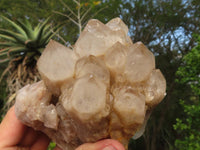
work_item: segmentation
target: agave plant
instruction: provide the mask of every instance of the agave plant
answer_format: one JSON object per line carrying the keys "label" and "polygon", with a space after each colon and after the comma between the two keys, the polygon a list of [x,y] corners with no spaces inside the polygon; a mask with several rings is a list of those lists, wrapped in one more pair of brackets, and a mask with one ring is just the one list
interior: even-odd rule
{"label": "agave plant", "polygon": [[61,27],[61,25],[58,25],[52,28],[52,24],[48,23],[49,18],[40,23],[34,28],[27,19],[23,22],[16,20],[15,22],[8,18],[4,16],[0,16],[1,18],[11,26],[13,30],[5,29],[0,29],[0,64],[7,63],[7,67],[2,74],[0,81],[6,75],[7,80],[7,84],[10,96],[10,102],[14,98],[15,94],[14,93],[20,88],[26,84],[38,81],[40,78],[37,71],[36,67],[36,63],[38,58],[48,42],[56,33]]}

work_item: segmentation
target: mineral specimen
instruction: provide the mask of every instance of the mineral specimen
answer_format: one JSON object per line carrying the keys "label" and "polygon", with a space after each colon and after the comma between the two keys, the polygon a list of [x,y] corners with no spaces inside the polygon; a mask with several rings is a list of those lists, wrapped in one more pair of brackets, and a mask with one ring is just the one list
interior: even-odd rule
{"label": "mineral specimen", "polygon": [[40,130],[46,134],[64,150],[73,150],[79,145],[86,142],[94,142],[101,139],[108,138],[112,138],[120,141],[127,149],[128,141],[133,135],[135,139],[143,134],[148,119],[153,108],[164,98],[166,89],[166,81],[159,69],[155,69],[155,59],[153,55],[141,41],[133,44],[128,35],[128,29],[121,19],[117,18],[110,20],[106,25],[97,20],[90,20],[81,34],[74,47],[74,51],[52,40],[49,43],[39,59],[37,65],[42,78],[42,81],[25,87],[18,91],[15,105],[17,117],[25,124],[37,130]]}

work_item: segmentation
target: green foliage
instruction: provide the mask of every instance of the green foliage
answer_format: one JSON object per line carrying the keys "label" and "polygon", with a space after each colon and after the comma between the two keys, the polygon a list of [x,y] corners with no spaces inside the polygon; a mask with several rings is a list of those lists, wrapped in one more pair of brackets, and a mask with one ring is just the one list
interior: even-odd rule
{"label": "green foliage", "polygon": [[[0,17],[3,19],[12,26],[15,30],[16,31],[4,29],[0,29],[0,37],[2,42],[0,42],[0,47],[4,49],[0,49],[0,59],[1,59],[0,63],[7,61],[11,61],[15,59],[19,62],[23,62],[23,61],[26,57],[27,61],[32,61],[36,59],[34,58],[41,54],[41,51],[45,46],[48,42],[54,35],[52,31],[54,29],[58,30],[58,27],[51,29],[51,24],[47,24],[48,19],[43,22],[38,24],[33,30],[33,28],[29,21],[26,18],[25,23],[24,23],[18,20],[16,21],[17,23],[3,16]],[[26,62],[27,64],[31,62]]]}
{"label": "green foliage", "polygon": [[[1,8],[0,11],[4,16],[10,16],[13,20],[18,19],[23,19],[24,17],[28,18],[29,22],[34,25],[37,25],[38,21],[48,17],[48,16],[52,16],[51,21],[54,23],[64,23],[65,25],[59,33],[57,39],[64,44],[69,45],[73,45],[77,39],[79,34],[79,30],[76,26],[69,18],[70,17],[77,22],[80,23],[77,18],[78,16],[78,11],[80,12],[80,16],[82,16],[81,21],[82,27],[84,27],[89,19],[96,18],[104,22],[109,20],[120,15],[118,11],[122,2],[121,0],[80,0],[80,6],[79,1],[71,0],[72,1],[66,0],[57,0],[59,1],[51,0],[33,0],[29,1],[25,0],[1,0],[0,3]],[[2,22],[0,25],[0,27],[8,28],[7,27],[6,23]]]}
{"label": "green foliage", "polygon": [[175,142],[175,146],[178,148],[176,149],[185,150],[200,150],[200,131],[199,133],[200,127],[199,128],[200,122],[200,117],[199,119],[200,113],[200,104],[192,105],[185,104],[184,101],[181,101],[181,106],[184,107],[185,118],[177,118],[176,123],[174,126],[174,128],[178,133],[180,135],[180,139],[177,139]]}
{"label": "green foliage", "polygon": [[53,150],[56,146],[57,145],[53,142],[51,142],[48,147],[47,150]]}
{"label": "green foliage", "polygon": [[196,37],[198,44],[198,45],[191,50],[188,54],[184,56],[183,61],[183,62],[182,66],[178,69],[177,74],[180,78],[178,81],[178,82],[183,83],[187,83],[193,90],[193,91],[196,95],[200,95],[200,36],[198,37]]}
{"label": "green foliage", "polygon": [[0,65],[7,63],[7,67],[4,70],[1,75],[0,81],[2,81],[3,77],[6,77],[9,96],[7,105],[6,107],[11,105],[14,100],[16,91],[26,85],[26,84],[38,81],[40,77],[36,68],[36,64],[37,60],[41,54],[46,45],[49,41],[57,32],[62,26],[61,25],[57,25],[53,27],[51,23],[48,23],[49,19],[43,20],[35,27],[32,26],[28,19],[23,20],[25,21],[16,20],[14,21],[6,17],[1,15],[0,17],[2,22],[7,22],[7,26],[11,28],[0,28]]}
{"label": "green foliage", "polygon": [[[41,0],[29,0],[31,1],[23,0],[14,0],[16,1],[10,0],[1,0],[0,3],[1,8],[0,10],[0,14],[11,17],[13,20],[20,19],[24,19],[24,17],[29,18],[31,18],[28,20],[32,23],[30,24],[34,25],[34,26],[38,24],[38,19],[43,19],[48,17],[52,14],[51,9],[55,6],[54,4],[58,1],[46,0],[39,1]],[[0,25],[1,27],[3,26],[4,28],[7,27],[6,23],[4,23]]]}
{"label": "green foliage", "polygon": [[[102,1],[94,0],[79,0],[81,1],[74,0],[70,1],[66,0],[59,0],[56,7],[52,10],[53,13],[59,21],[63,20],[63,22],[65,25],[62,31],[58,33],[63,37],[63,38],[62,42],[66,45],[73,45],[76,41],[81,32],[84,28],[87,23],[90,19],[97,19],[103,22],[106,22],[111,19],[120,15],[118,11],[117,10],[122,2],[121,0],[106,0]],[[59,39],[61,39],[60,36]],[[112,11],[115,10],[117,11]]]}
{"label": "green foliage", "polygon": [[191,50],[188,54],[183,57],[183,62],[182,66],[178,68],[177,74],[180,78],[176,81],[181,83],[182,84],[186,83],[187,84],[191,87],[192,91],[191,96],[188,98],[190,99],[180,100],[180,103],[183,108],[184,112],[184,117],[182,118],[177,118],[174,127],[180,137],[175,141],[175,145],[178,149],[183,150],[200,150],[200,117],[199,119],[200,113],[200,62],[200,36],[198,36],[197,39],[198,45]]}

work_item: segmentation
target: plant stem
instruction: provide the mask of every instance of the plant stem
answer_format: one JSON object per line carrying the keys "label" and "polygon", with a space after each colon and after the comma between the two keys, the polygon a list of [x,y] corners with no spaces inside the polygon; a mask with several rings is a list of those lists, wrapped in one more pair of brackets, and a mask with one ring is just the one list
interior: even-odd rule
{"label": "plant stem", "polygon": [[81,17],[80,14],[81,5],[80,4],[80,0],[79,0],[78,5],[78,19],[79,33],[80,36],[82,29]]}

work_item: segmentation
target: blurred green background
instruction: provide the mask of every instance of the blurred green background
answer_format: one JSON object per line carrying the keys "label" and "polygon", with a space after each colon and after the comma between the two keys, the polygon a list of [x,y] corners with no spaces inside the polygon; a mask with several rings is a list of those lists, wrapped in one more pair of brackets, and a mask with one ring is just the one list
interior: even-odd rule
{"label": "blurred green background", "polygon": [[[9,106],[13,104],[16,91],[28,83],[36,82],[40,79],[35,64],[43,49],[50,39],[52,38],[68,46],[73,46],[79,35],[89,19],[94,18],[98,19],[104,23],[115,17],[119,17],[129,26],[129,35],[134,42],[141,41],[153,52],[156,58],[156,65],[163,73],[167,81],[167,94],[165,98],[156,108],[153,112],[148,122],[144,135],[140,138],[136,140],[130,140],[129,149],[132,150],[200,150],[200,54],[200,0],[100,0],[57,0],[0,0],[0,72],[1,76],[0,89],[0,118],[2,119]],[[56,146],[52,143],[50,147]]]}

